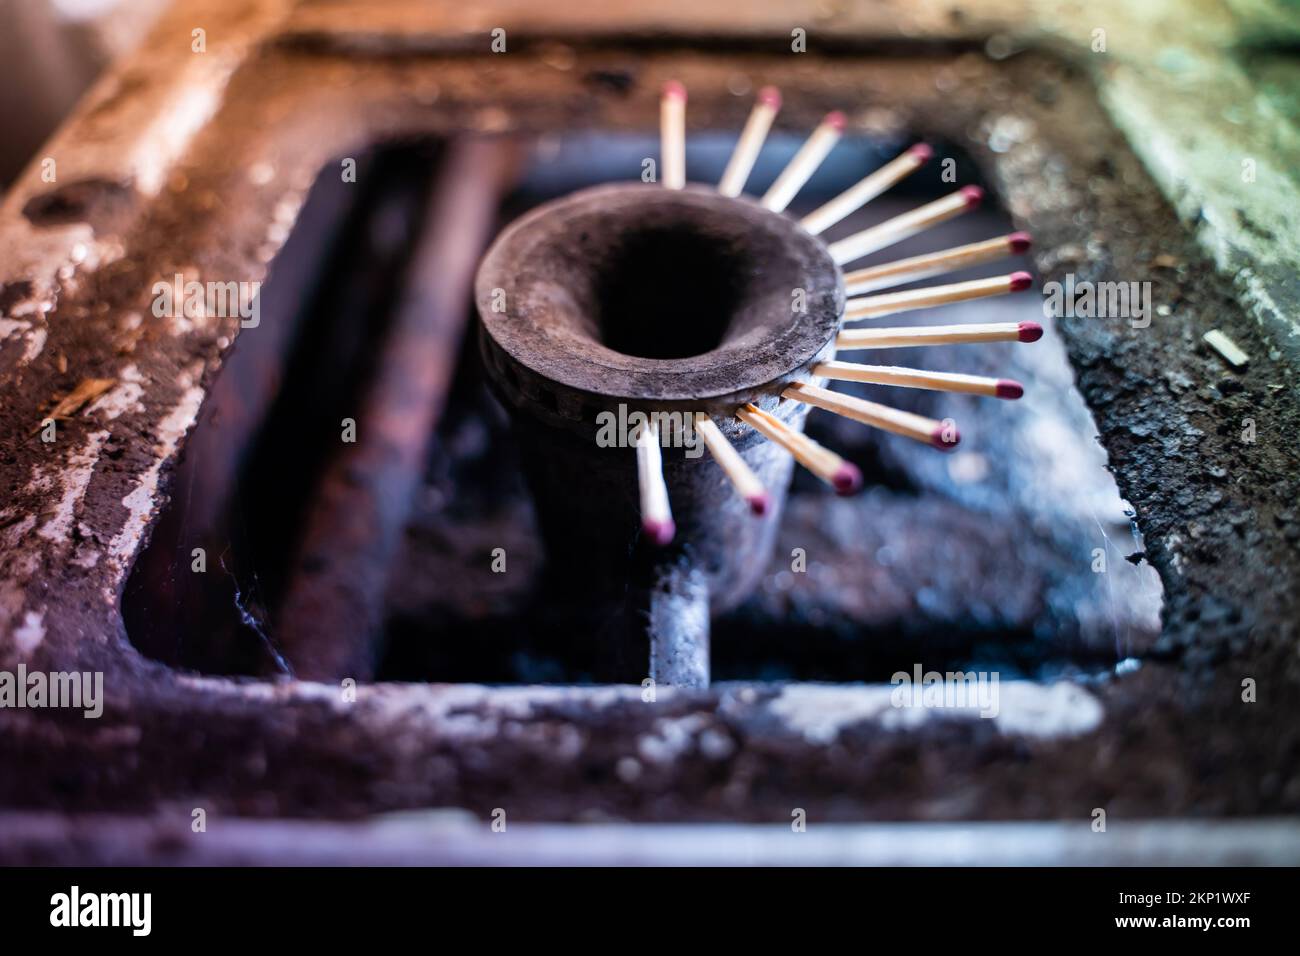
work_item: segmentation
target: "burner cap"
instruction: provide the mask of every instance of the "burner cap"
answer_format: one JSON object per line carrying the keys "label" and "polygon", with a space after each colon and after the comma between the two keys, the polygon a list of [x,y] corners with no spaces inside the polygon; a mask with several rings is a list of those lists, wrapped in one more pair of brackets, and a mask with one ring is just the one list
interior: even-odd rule
{"label": "burner cap", "polygon": [[824,246],[792,220],[744,198],[729,198],[703,186],[676,190],[640,183],[592,187],[536,208],[506,229],[484,258],[477,280],[477,303],[487,334],[495,345],[539,378],[589,394],[627,403],[745,401],[800,374],[831,346],[844,305],[843,277]]}

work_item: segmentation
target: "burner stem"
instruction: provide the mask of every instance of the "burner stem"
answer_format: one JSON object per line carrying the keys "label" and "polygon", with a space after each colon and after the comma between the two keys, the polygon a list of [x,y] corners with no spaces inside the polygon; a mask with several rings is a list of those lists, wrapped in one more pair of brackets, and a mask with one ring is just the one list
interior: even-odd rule
{"label": "burner stem", "polygon": [[665,568],[650,598],[651,677],[657,685],[699,688],[708,687],[710,682],[709,645],[710,612],[709,591],[705,575],[685,561]]}

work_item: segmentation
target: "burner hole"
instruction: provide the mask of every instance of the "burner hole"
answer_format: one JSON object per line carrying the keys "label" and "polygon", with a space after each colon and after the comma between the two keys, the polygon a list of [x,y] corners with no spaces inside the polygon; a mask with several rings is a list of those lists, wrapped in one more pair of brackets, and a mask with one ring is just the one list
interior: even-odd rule
{"label": "burner hole", "polygon": [[681,359],[709,352],[724,343],[742,299],[746,264],[715,236],[710,236],[687,225],[675,224],[629,232],[598,268],[593,285],[599,340],[608,348],[630,356],[653,359]]}

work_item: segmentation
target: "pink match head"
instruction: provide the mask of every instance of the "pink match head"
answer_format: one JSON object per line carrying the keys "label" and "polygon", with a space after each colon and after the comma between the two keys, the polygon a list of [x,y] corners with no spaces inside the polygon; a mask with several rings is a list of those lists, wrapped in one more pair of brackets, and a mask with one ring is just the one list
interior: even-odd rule
{"label": "pink match head", "polygon": [[672,80],[664,84],[662,91],[663,97],[667,99],[679,99],[684,102],[687,98],[687,91],[683,84],[676,80]]}
{"label": "pink match head", "polygon": [[917,143],[907,151],[907,155],[911,156],[919,163],[924,163],[929,161],[933,156],[933,150],[927,143]]}
{"label": "pink match head", "polygon": [[771,503],[769,495],[765,492],[759,492],[746,496],[746,500],[753,515],[757,517],[761,517],[769,511]]}
{"label": "pink match head", "polygon": [[1043,334],[1043,329],[1041,325],[1035,322],[1021,322],[1018,326],[1018,337],[1020,342],[1034,342],[1040,340]]}
{"label": "pink match head", "polygon": [[837,132],[843,132],[847,124],[847,120],[845,114],[840,111],[832,111],[825,116],[823,120],[823,124],[831,128]]}
{"label": "pink match head", "polygon": [[1024,388],[1022,384],[1014,380],[1006,379],[999,379],[996,384],[996,397],[1003,399],[1008,399],[1012,400],[1019,399],[1023,396]]}
{"label": "pink match head", "polygon": [[782,100],[780,92],[775,86],[763,86],[758,92],[757,97],[758,102],[763,105],[775,110],[779,109],[782,104]]}
{"label": "pink match head", "polygon": [[844,461],[832,477],[832,485],[838,495],[845,496],[850,495],[856,492],[862,487],[863,479],[860,471],[855,465]]}
{"label": "pink match head", "polygon": [[965,199],[967,207],[972,208],[978,207],[983,200],[985,193],[980,186],[969,185],[961,188],[960,193]]}
{"label": "pink match head", "polygon": [[1019,231],[1011,234],[1007,237],[1010,251],[1016,254],[1021,254],[1029,250],[1032,244],[1032,236],[1027,232]]}
{"label": "pink match head", "polygon": [[1028,272],[1018,271],[1011,274],[1009,278],[1011,291],[1022,291],[1029,288],[1032,284],[1032,277]]}
{"label": "pink match head", "polygon": [[960,440],[960,433],[954,426],[947,424],[938,424],[930,434],[930,442],[934,448],[944,451],[949,451],[956,447]]}
{"label": "pink match head", "polygon": [[642,522],[644,536],[657,546],[664,547],[671,543],[675,535],[675,523],[670,519],[663,521],[645,518]]}

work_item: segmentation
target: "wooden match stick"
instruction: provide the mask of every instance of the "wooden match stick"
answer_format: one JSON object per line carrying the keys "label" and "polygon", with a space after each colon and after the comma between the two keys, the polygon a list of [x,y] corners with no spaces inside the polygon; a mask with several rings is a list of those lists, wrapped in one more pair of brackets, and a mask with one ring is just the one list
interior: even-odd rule
{"label": "wooden match stick", "polygon": [[1030,288],[1033,279],[1028,272],[1016,272],[1008,275],[851,299],[846,304],[845,321],[859,321],[924,308],[1001,295]]}
{"label": "wooden match stick", "polygon": [[638,430],[636,442],[637,468],[643,533],[656,545],[665,546],[671,542],[675,534],[675,526],[672,518],[667,487],[662,470],[662,458],[658,423],[653,418]]}
{"label": "wooden match stick", "polygon": [[934,151],[924,143],[915,145],[899,156],[862,179],[858,183],[802,219],[801,224],[807,231],[815,235],[839,222],[915,171],[932,157]]}
{"label": "wooden match stick", "polygon": [[990,396],[1005,399],[1020,399],[1024,393],[1023,385],[1015,380],[994,378],[957,373],[947,373],[901,367],[868,365],[832,360],[815,365],[812,370],[814,375],[834,380],[851,381],[930,390]]}
{"label": "wooden match stick", "polygon": [[760,90],[738,142],[719,183],[718,190],[721,194],[734,197],[741,194],[781,105],[781,95],[775,87],[767,86]]}
{"label": "wooden match stick", "polygon": [[1009,255],[1025,253],[1031,245],[1031,237],[1026,232],[1016,232],[1001,237],[899,260],[850,272],[845,275],[846,293],[851,296],[858,295],[1001,259]]}
{"label": "wooden match stick", "polygon": [[840,393],[806,383],[793,383],[782,393],[784,398],[809,404],[865,424],[928,444],[941,450],[950,450],[960,442],[960,436],[955,426],[944,422]]}
{"label": "wooden match stick", "polygon": [[1042,326],[1034,322],[1020,322],[938,326],[921,326],[848,330],[840,332],[836,340],[837,350],[849,350],[1011,341],[1032,342],[1039,340],[1043,333]]}
{"label": "wooden match stick", "polygon": [[798,462],[819,478],[829,484],[841,495],[852,494],[862,486],[862,476],[858,468],[810,438],[796,431],[772,415],[761,410],[751,403],[738,409],[736,414],[739,419],[791,454]]}
{"label": "wooden match stick", "polygon": [[829,250],[836,263],[841,265],[858,259],[903,240],[924,230],[978,206],[983,199],[983,190],[976,186],[967,186],[949,195],[829,245]]}
{"label": "wooden match stick", "polygon": [[841,137],[847,121],[843,113],[835,111],[828,114],[813,132],[778,176],[761,200],[762,205],[776,212],[783,211],[824,160]]}
{"label": "wooden match stick", "polygon": [[679,81],[669,81],[663,88],[661,100],[661,148],[662,182],[668,189],[682,189],[686,184],[685,163],[685,114],[687,95],[685,88]]}
{"label": "wooden match stick", "polygon": [[759,479],[717,426],[706,413],[696,413],[695,420],[696,429],[703,439],[710,452],[742,498],[748,503],[753,514],[757,516],[765,515],[770,506],[770,497]]}

